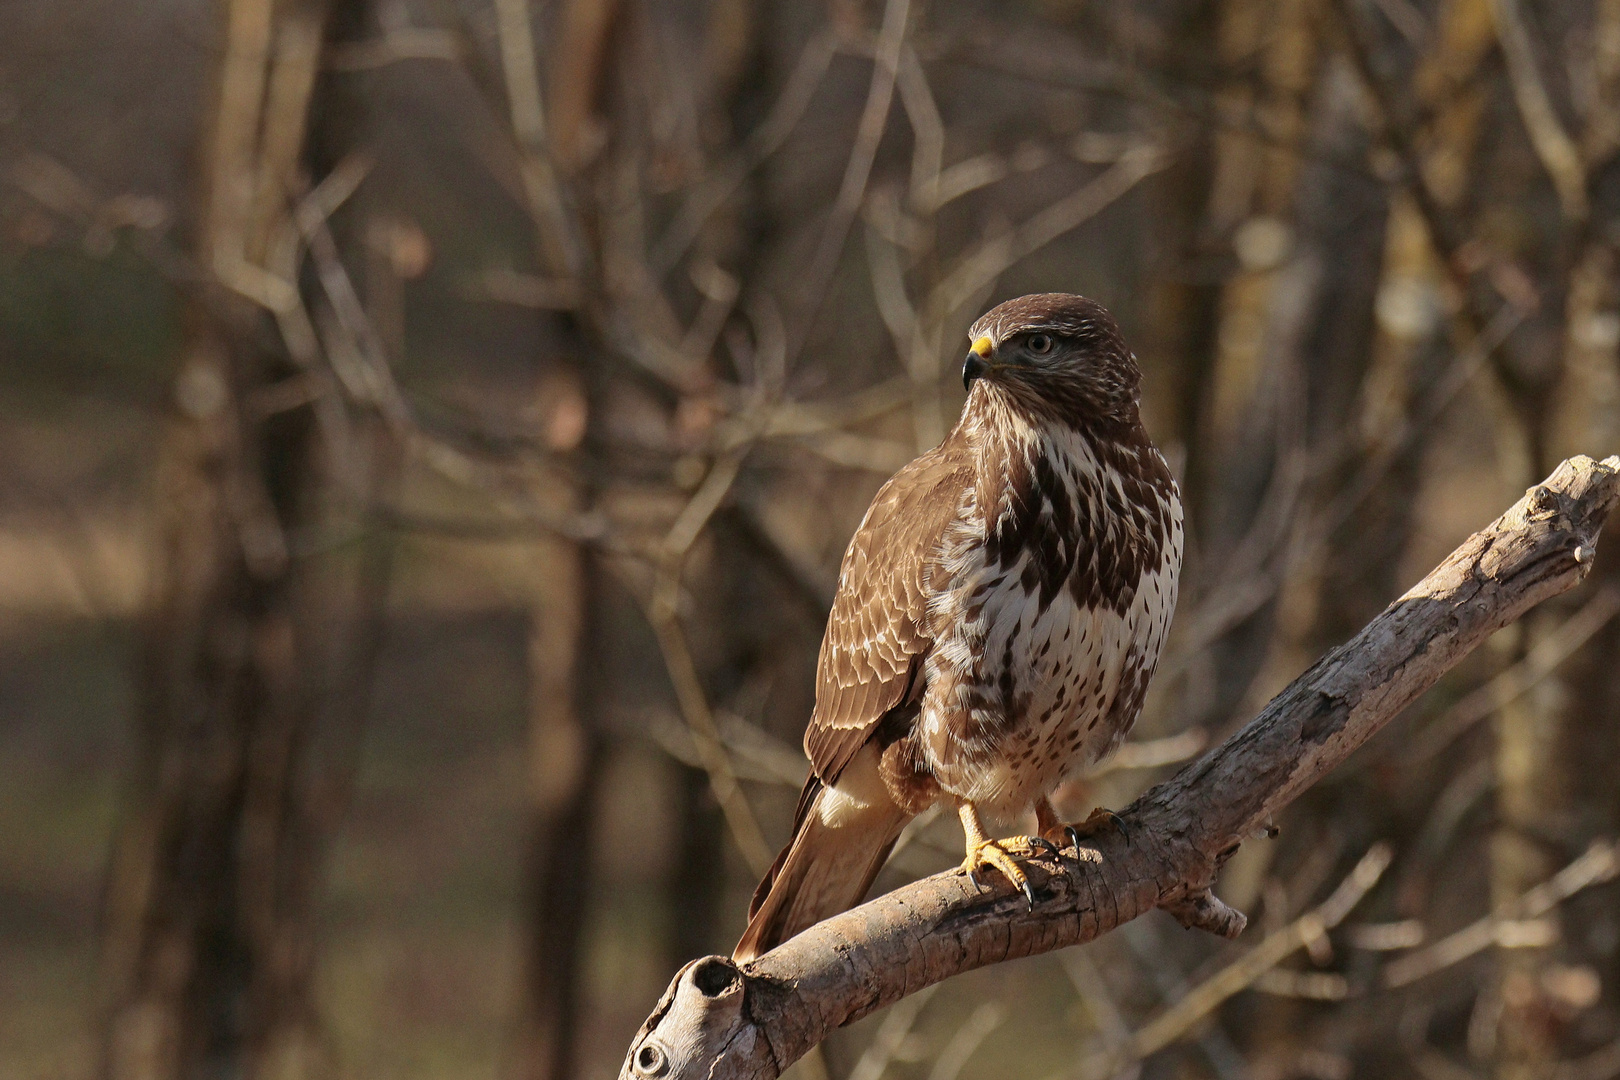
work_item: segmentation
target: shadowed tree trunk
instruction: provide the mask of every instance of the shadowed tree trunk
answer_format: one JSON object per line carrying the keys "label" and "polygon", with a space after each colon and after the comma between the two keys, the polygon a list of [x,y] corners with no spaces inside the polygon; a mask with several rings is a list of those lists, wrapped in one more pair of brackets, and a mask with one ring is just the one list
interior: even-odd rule
{"label": "shadowed tree trunk", "polygon": [[[366,697],[387,563],[385,549],[372,540],[333,546],[336,536],[366,535],[369,494],[390,470],[388,442],[374,416],[349,416],[319,364],[314,336],[284,338],[271,309],[285,321],[300,313],[299,260],[290,204],[330,162],[306,149],[306,120],[339,125],[347,116],[319,71],[328,35],[356,29],[361,3],[231,1],[224,10],[227,25],[193,223],[196,261],[210,279],[196,285],[157,482],[159,566],[144,639],[136,780],[107,893],[104,1075],[111,1080],[158,1080],[225,1075],[296,1077],[328,1075],[334,1067],[312,1003],[313,911],[323,849],[342,811]],[[338,134],[328,129],[313,140],[332,145]]]}
{"label": "shadowed tree trunk", "polygon": [[[1200,721],[1223,723],[1244,698],[1265,661],[1275,619],[1275,601],[1262,582],[1276,573],[1299,500],[1305,382],[1298,358],[1322,268],[1298,255],[1293,224],[1313,67],[1321,46],[1303,7],[1261,0],[1230,0],[1212,10],[1206,51],[1213,53],[1217,71],[1210,109],[1249,120],[1212,133],[1208,185],[1194,248],[1208,253],[1204,272],[1218,275],[1213,297],[1199,290],[1184,291],[1182,299],[1193,335],[1187,342],[1208,352],[1185,389],[1198,395],[1184,411],[1194,422],[1188,481],[1190,532],[1199,566],[1210,566],[1208,595],[1192,598],[1212,620],[1205,686],[1192,686],[1190,698],[1202,702]],[[1219,461],[1220,467],[1205,473],[1206,463]]]}
{"label": "shadowed tree trunk", "polygon": [[[1597,447],[1603,435],[1587,408],[1588,395],[1597,388],[1589,377],[1573,398],[1561,392],[1571,360],[1578,371],[1583,360],[1576,328],[1609,302],[1609,260],[1599,244],[1586,248],[1583,229],[1566,219],[1562,228],[1536,228],[1538,221],[1559,221],[1559,202],[1535,151],[1536,135],[1526,117],[1514,108],[1512,58],[1503,50],[1503,63],[1510,71],[1491,103],[1504,123],[1481,125],[1475,183],[1481,198],[1503,204],[1499,216],[1509,224],[1495,257],[1529,273],[1540,296],[1525,306],[1524,319],[1493,356],[1501,413],[1503,486],[1512,490],[1549,460],[1556,444]],[[1494,716],[1497,826],[1489,845],[1491,901],[1498,909],[1560,865],[1590,839],[1589,826],[1578,820],[1576,798],[1589,758],[1574,734],[1581,724],[1563,672],[1551,672],[1514,701],[1507,702]],[[1535,1080],[1548,1074],[1560,1055],[1566,1026],[1547,977],[1569,956],[1559,915],[1554,914],[1530,927],[1525,941],[1499,943],[1494,981],[1476,999],[1470,1030],[1470,1050],[1491,1056],[1497,1080]],[[1580,599],[1566,598],[1525,620],[1515,644],[1521,658],[1540,647],[1574,611]],[[1502,12],[1530,6],[1493,3],[1490,7],[1493,42],[1507,45]]]}
{"label": "shadowed tree trunk", "polygon": [[526,1029],[520,1060],[522,1075],[540,1080],[561,1080],[574,1075],[580,1010],[580,973],[593,877],[591,870],[593,825],[606,752],[599,721],[596,697],[604,684],[598,650],[601,642],[596,560],[587,552],[573,547],[556,555],[531,636],[531,774],[536,793],[530,886],[532,914]]}
{"label": "shadowed tree trunk", "polygon": [[[680,765],[676,787],[678,846],[664,894],[670,918],[668,957],[676,968],[721,946],[717,930],[726,897],[726,823],[704,770]],[[722,0],[708,5],[704,14],[700,122],[693,153],[715,162],[736,151],[737,135],[757,125],[769,71],[765,21],[770,9],[747,0]],[[702,568],[701,583],[694,586],[713,608],[694,622],[710,631],[703,646],[709,671],[706,681],[710,701],[726,701],[746,678],[760,619],[738,620],[732,613],[751,609],[750,579],[763,573],[756,560],[750,558],[738,528],[720,526],[710,533],[716,551]],[[717,284],[730,284],[749,276],[767,242],[770,223],[764,220],[754,178],[750,176],[737,193],[711,216],[695,243]]]}
{"label": "shadowed tree trunk", "polygon": [[[1176,161],[1151,186],[1155,205],[1154,264],[1149,267],[1146,336],[1143,343],[1144,415],[1157,440],[1168,449],[1179,445],[1183,455],[1196,444],[1200,430],[1201,404],[1206,394],[1214,350],[1224,251],[1211,233],[1208,215],[1215,165],[1212,133],[1197,125]],[[1207,49],[1220,6],[1212,0],[1193,0],[1164,18],[1166,26],[1176,31],[1167,50],[1172,62],[1184,70],[1196,93],[1213,94],[1219,73]],[[1211,479],[1198,471],[1202,462],[1185,458],[1187,497],[1199,500]]]}
{"label": "shadowed tree trunk", "polygon": [[[576,1075],[581,1017],[581,974],[595,874],[592,839],[608,746],[604,717],[609,614],[604,605],[601,559],[589,546],[555,538],[533,553],[535,594],[529,647],[531,788],[535,802],[529,865],[529,941],[525,997],[516,1073],[525,1080],[565,1080]],[[508,117],[517,143],[539,269],[552,280],[580,283],[580,258],[564,221],[566,177],[582,165],[587,142],[597,136],[596,113],[603,64],[619,6],[615,0],[569,0],[549,14],[556,41],[537,36],[534,8],[524,0],[499,0],[495,3]],[[578,315],[555,318],[551,328],[558,346],[557,368],[541,386],[549,421],[548,444],[559,460],[543,480],[544,497],[563,515],[593,507],[604,462],[600,418],[605,376]],[[537,47],[549,43],[550,93],[543,94]]]}

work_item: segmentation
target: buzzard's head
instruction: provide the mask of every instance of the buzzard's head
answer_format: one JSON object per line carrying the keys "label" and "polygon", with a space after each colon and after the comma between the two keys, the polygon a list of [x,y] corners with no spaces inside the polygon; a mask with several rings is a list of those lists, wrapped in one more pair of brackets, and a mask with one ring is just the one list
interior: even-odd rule
{"label": "buzzard's head", "polygon": [[1074,423],[1086,419],[1130,419],[1134,414],[1140,391],[1141,374],[1112,317],[1100,304],[1075,294],[1048,293],[1029,295],[1002,303],[978,319],[968,331],[972,344],[963,367],[964,385],[971,391],[974,382],[980,380],[999,388],[1029,411]]}

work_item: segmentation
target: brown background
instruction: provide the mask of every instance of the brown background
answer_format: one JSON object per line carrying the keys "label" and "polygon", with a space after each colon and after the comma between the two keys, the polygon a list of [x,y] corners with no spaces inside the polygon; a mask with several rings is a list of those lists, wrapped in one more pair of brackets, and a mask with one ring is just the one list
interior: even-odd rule
{"label": "brown background", "polygon": [[[842,549],[877,484],[954,420],[966,324],[991,303],[1032,290],[1082,291],[1115,311],[1147,374],[1146,416],[1188,495],[1190,552],[1170,648],[1123,764],[1064,794],[1071,814],[1117,804],[1241,722],[1321,651],[1343,639],[1567,454],[1619,451],[1620,5],[1613,0],[1170,0],[1136,3],[717,0],[9,0],[0,6],[0,1077],[605,1077],[676,965],[734,942],[759,863],[787,836],[818,637]],[[1606,883],[1494,931],[1495,946],[1392,989],[1391,963],[1506,904],[1620,827],[1619,557],[1605,548],[1591,582],[1496,639],[1227,866],[1220,892],[1255,921],[1228,945],[1151,916],[1082,951],[981,970],[835,1036],[822,1064],[835,1078],[1061,1077],[1324,898],[1376,840],[1392,844],[1395,862],[1349,918],[1141,1065],[1147,1078],[1620,1076],[1620,895]],[[955,863],[961,839],[948,815],[915,831],[879,887]]]}

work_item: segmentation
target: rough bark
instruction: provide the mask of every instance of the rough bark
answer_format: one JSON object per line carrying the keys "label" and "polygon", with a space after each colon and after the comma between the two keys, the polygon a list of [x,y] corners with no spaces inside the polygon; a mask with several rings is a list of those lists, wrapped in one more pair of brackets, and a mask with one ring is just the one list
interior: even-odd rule
{"label": "rough bark", "polygon": [[1620,497],[1620,456],[1599,462],[1579,456],[1567,461],[1490,526],[1468,538],[1452,555],[1347,643],[1331,651],[1270,702],[1257,718],[1203,759],[1146,793],[1121,814],[1125,828],[1034,864],[1038,898],[1032,909],[1004,882],[990,892],[976,888],[958,871],[934,875],[821,923],[743,968],[722,957],[706,957],[682,968],[630,1047],[620,1077],[774,1077],[832,1030],[943,979],[981,966],[1089,941],[1159,906],[1187,925],[1234,937],[1246,919],[1209,892],[1221,862],[1315,781],[1337,766],[1478,644],[1537,604],[1580,583],[1592,566],[1597,533]]}

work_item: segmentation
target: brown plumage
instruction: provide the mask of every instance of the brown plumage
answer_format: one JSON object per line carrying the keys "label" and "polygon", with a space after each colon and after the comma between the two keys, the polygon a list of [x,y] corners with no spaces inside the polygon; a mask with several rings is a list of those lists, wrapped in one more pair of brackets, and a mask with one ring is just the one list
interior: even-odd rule
{"label": "brown plumage", "polygon": [[1181,505],[1175,483],[1139,421],[1139,371],[1108,312],[1090,300],[1067,294],[1038,294],[1003,303],[974,323],[964,377],[970,389],[960,420],[943,442],[899,471],[878,493],[849,546],[818,662],[816,706],[804,739],[813,770],[799,801],[793,838],[759,885],[735,957],[743,962],[862,899],[907,821],[941,798],[956,804],[969,837],[965,871],[990,864],[1029,890],[1015,858],[1043,845],[1042,838],[985,839],[980,815],[1006,823],[1035,808],[1047,841],[1062,831],[1047,798],[1060,781],[1115,749],[1138,715],[1173,612],[1182,550]]}

